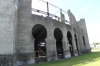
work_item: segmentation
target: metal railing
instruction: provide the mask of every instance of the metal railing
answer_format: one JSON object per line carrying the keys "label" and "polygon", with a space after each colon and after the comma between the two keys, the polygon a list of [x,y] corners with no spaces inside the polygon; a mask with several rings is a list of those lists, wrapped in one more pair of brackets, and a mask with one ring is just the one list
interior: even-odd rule
{"label": "metal railing", "polygon": [[51,14],[47,12],[40,10],[33,8],[32,7],[32,11],[37,12],[43,14],[45,14],[47,17],[49,15],[51,17],[60,18],[60,17],[53,14]]}
{"label": "metal railing", "polygon": [[[46,6],[45,4],[46,8],[46,10],[45,11],[40,9],[34,8],[32,8],[32,11],[35,12],[42,14],[46,16],[54,18],[61,21],[61,17],[57,16],[59,15],[54,15],[59,12],[59,14],[62,13],[66,13],[64,15],[66,16],[67,15],[68,17],[67,12],[60,8],[46,1],[42,0],[37,0],[44,3],[41,3],[44,4],[45,2]],[[57,9],[57,11],[53,14],[50,13],[50,8],[49,7],[51,6]],[[70,22],[67,20],[64,21],[69,24]],[[37,6],[38,6],[38,5],[37,4]],[[66,19],[66,18],[65,17],[65,19]]]}

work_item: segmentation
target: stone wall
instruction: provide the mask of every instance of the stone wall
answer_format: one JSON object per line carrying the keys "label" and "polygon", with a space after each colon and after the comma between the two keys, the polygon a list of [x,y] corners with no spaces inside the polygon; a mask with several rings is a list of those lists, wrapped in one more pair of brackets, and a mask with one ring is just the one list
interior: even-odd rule
{"label": "stone wall", "polygon": [[1,3],[0,8],[0,66],[13,66],[14,60],[13,56],[14,58],[15,49],[15,45],[16,39],[15,41],[16,36],[16,32],[17,18],[17,9],[15,5],[15,1],[11,0],[0,0],[0,5]]}
{"label": "stone wall", "polygon": [[[78,24],[79,28],[78,28],[80,32],[80,36],[79,36],[81,40],[81,42],[80,42],[83,46],[82,45],[83,51],[82,49],[83,53],[90,52],[91,52],[91,50],[88,37],[87,29],[85,21],[85,19],[80,19],[80,21],[78,21]],[[84,40],[83,42],[83,38],[84,36]],[[85,46],[84,44],[85,41]]]}
{"label": "stone wall", "polygon": [[[44,60],[50,61],[54,60],[58,60],[56,45],[56,40],[54,36],[54,31],[57,27],[58,28],[61,30],[63,37],[62,41],[63,49],[63,57],[66,58],[70,58],[71,56],[69,49],[67,36],[67,32],[69,31],[71,32],[73,41],[72,40],[73,46],[74,56],[77,56],[78,52],[77,53],[76,46],[74,36],[75,33],[77,36],[78,46],[79,52],[81,55],[84,50],[88,52],[90,52],[90,50],[88,38],[85,22],[84,20],[77,23],[76,22],[74,15],[73,16],[71,12],[72,17],[71,15],[70,19],[72,19],[73,24],[70,25],[66,24],[65,23],[64,14],[62,14],[62,20],[61,22],[53,19],[50,17],[45,17],[37,15],[32,14],[31,11],[31,0],[12,0],[2,1],[4,0],[0,1],[0,4],[3,4],[0,7],[0,32],[1,30],[0,35],[0,65],[7,66],[17,66],[29,64],[32,64],[36,62],[35,58],[34,45],[35,38],[32,35],[32,30],[33,26],[37,25],[38,24],[42,25],[46,28],[47,32],[47,37],[45,38],[46,44],[46,48],[47,58]],[[86,43],[86,47],[84,47],[83,42],[81,37],[83,36],[84,35]],[[84,31],[84,33],[81,32],[81,27]]]}

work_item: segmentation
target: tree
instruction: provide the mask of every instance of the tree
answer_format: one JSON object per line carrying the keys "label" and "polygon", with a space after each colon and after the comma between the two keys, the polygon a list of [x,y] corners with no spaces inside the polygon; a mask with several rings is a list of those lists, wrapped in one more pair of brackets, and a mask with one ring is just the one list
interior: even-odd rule
{"label": "tree", "polygon": [[93,42],[95,48],[96,46],[96,45],[100,44],[97,42]]}

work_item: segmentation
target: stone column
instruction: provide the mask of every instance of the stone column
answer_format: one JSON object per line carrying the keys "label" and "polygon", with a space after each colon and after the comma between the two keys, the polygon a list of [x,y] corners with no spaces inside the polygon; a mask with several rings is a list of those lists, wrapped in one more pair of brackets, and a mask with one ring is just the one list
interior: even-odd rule
{"label": "stone column", "polygon": [[79,48],[79,52],[81,55],[84,49],[84,46],[82,38],[81,29],[78,23],[77,24],[77,30],[78,38]]}
{"label": "stone column", "polygon": [[76,46],[74,35],[73,26],[71,26],[72,32],[71,30],[72,34],[72,42],[74,54],[74,56],[77,56],[78,55],[77,51]]}
{"label": "stone column", "polygon": [[80,19],[82,30],[83,28],[83,35],[85,39],[85,43],[86,45],[85,48],[86,46],[86,51],[89,52],[91,52],[91,48],[90,47],[88,35],[86,26],[85,19]]}
{"label": "stone column", "polygon": [[34,48],[34,40],[35,40],[32,35],[32,27],[34,26],[29,25],[31,26],[28,26],[32,21],[31,17],[32,19],[31,7],[31,0],[18,0],[18,18],[17,33],[17,42],[15,46],[16,46],[16,64],[14,64],[18,66],[19,65],[27,64],[31,64],[35,63]]}
{"label": "stone column", "polygon": [[0,61],[1,65],[0,66],[2,65],[3,66],[13,66],[14,62],[14,58],[13,60],[14,56],[15,50],[16,34],[16,30],[17,26],[16,28],[17,24],[17,10],[16,6],[15,1],[11,0],[0,0]]}
{"label": "stone column", "polygon": [[71,28],[72,32],[71,30],[72,34],[72,42],[73,46],[74,56],[77,56],[78,54],[76,48],[75,40],[74,35],[74,30],[73,30],[75,27],[75,23],[76,21],[74,16],[70,11],[69,9],[68,14],[70,22]]}
{"label": "stone column", "polygon": [[65,23],[63,26],[63,41],[62,39],[63,43],[63,48],[64,54],[64,58],[70,58],[71,56],[69,48],[69,47],[68,43],[69,45],[67,38],[67,31],[68,31],[66,27],[65,29]]}
{"label": "stone column", "polygon": [[65,15],[62,13],[60,13],[61,19],[62,24],[61,22],[61,24],[63,31],[62,30],[63,36],[63,41],[62,39],[63,43],[63,48],[64,58],[70,58],[71,56],[69,49],[68,42],[66,38],[67,38],[66,34],[67,35],[66,31],[67,33],[67,28],[65,28],[66,24],[65,23]]}
{"label": "stone column", "polygon": [[65,23],[65,15],[62,13],[60,13],[61,18],[61,22]]}
{"label": "stone column", "polygon": [[47,61],[57,60],[58,59],[56,47],[56,39],[54,37],[54,29],[55,29],[53,25],[50,25],[52,21],[53,20],[49,17],[47,17],[47,23],[48,21],[49,25],[47,25],[46,29],[47,27],[47,34],[46,43],[47,57]]}

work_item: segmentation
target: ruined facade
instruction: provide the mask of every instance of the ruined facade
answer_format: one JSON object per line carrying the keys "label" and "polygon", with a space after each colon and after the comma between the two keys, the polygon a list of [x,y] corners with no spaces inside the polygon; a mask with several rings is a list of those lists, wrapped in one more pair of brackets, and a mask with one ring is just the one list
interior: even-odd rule
{"label": "ruined facade", "polygon": [[65,24],[65,21],[64,14],[61,13],[61,19],[59,20],[52,19],[51,17],[45,17],[37,15],[31,13],[31,0],[1,0],[0,3],[1,4],[0,9],[0,66],[17,66],[27,64],[31,64],[39,62],[51,61],[61,59],[69,58],[73,56],[77,56],[82,54],[85,53],[91,52],[91,51],[88,38],[87,30],[86,26],[85,19],[80,19],[80,21],[76,21],[75,17],[74,16],[71,12],[72,11],[68,10],[68,14],[70,22],[70,24]]}

